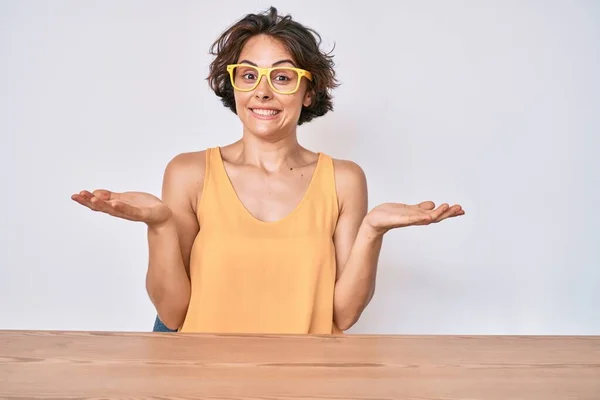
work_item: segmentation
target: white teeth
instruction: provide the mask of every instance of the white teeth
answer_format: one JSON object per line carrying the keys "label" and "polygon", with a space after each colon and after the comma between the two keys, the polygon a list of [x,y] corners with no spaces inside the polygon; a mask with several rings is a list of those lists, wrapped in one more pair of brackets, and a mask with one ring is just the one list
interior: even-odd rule
{"label": "white teeth", "polygon": [[267,116],[273,116],[279,113],[279,111],[277,110],[259,109],[252,109],[253,112],[260,115]]}

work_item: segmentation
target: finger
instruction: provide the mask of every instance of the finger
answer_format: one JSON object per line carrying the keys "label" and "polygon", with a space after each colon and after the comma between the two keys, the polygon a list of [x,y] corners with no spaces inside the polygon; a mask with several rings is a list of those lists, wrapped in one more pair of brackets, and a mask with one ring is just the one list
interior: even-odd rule
{"label": "finger", "polygon": [[448,218],[456,217],[460,216],[465,215],[465,211],[461,209],[461,210],[455,213]]}
{"label": "finger", "polygon": [[119,197],[118,193],[111,192],[107,190],[99,189],[92,193],[86,190],[82,191],[78,194],[73,194],[71,197],[72,199],[94,211],[101,212],[117,217],[126,219],[140,221],[141,213],[139,209],[116,199],[110,200],[105,200],[106,198]]}
{"label": "finger", "polygon": [[82,196],[78,194],[75,194],[71,196],[71,199],[80,204],[84,206],[88,207],[88,205]]}
{"label": "finger", "polygon": [[445,214],[446,215],[449,211],[450,207],[447,203],[443,203],[436,209],[430,212],[430,214],[432,217],[432,221],[435,222],[439,222]]}
{"label": "finger", "polygon": [[437,217],[435,222],[439,222],[443,221],[443,220],[453,216],[456,213],[451,209],[450,209],[446,211],[441,215],[438,218]]}
{"label": "finger", "polygon": [[457,204],[451,207],[451,210],[453,210],[453,215],[455,215],[460,212],[463,211],[461,206]]}
{"label": "finger", "polygon": [[79,194],[84,200],[89,201],[93,196],[94,195],[90,192],[86,190],[82,190]]}
{"label": "finger", "polygon": [[84,201],[83,197],[79,194],[73,194],[71,197],[71,199],[80,203],[82,203]]}
{"label": "finger", "polygon": [[448,210],[442,214],[437,222],[439,222],[445,219],[457,216],[462,212],[463,215],[465,213],[459,205],[455,205],[451,207]]}
{"label": "finger", "polygon": [[85,191],[82,191],[77,194],[73,194],[71,197],[73,200],[89,208],[91,208],[90,200],[93,196],[89,191],[83,190]]}

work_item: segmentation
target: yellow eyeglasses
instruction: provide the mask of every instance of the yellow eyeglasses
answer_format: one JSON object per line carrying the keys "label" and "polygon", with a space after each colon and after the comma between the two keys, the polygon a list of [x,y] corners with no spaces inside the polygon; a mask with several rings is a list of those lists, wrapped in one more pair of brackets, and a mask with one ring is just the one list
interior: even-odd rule
{"label": "yellow eyeglasses", "polygon": [[232,64],[227,66],[227,70],[230,76],[231,83],[234,88],[239,91],[245,92],[254,90],[258,85],[263,75],[266,76],[270,87],[276,92],[282,94],[292,94],[296,92],[300,85],[301,78],[305,77],[312,82],[312,74],[304,69],[289,67],[279,67],[263,68],[245,64]]}

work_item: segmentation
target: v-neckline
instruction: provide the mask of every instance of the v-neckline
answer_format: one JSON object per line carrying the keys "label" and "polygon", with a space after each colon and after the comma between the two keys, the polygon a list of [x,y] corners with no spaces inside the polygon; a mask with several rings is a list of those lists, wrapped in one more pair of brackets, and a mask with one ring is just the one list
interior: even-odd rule
{"label": "v-neckline", "polygon": [[280,224],[290,219],[300,210],[312,191],[315,182],[322,163],[323,154],[321,152],[317,152],[317,162],[307,189],[297,205],[287,214],[281,218],[274,221],[267,221],[259,219],[251,213],[241,200],[225,167],[224,160],[223,160],[220,147],[216,147],[215,152],[217,156],[217,159],[221,172],[226,179],[229,190],[235,199],[238,206],[244,215],[245,215],[250,219],[259,224],[270,225]]}

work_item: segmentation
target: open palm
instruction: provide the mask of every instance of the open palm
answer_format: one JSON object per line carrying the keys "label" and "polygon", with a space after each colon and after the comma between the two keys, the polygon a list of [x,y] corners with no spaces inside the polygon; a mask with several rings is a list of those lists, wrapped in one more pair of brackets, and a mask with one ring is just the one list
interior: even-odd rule
{"label": "open palm", "polygon": [[376,207],[368,213],[365,220],[372,229],[380,233],[384,233],[391,229],[415,225],[426,225],[439,222],[448,218],[466,214],[460,205],[456,205],[450,206],[445,203],[436,208],[434,203],[430,201],[426,201],[415,205],[410,205],[399,203],[384,203]]}
{"label": "open palm", "polygon": [[127,192],[119,193],[106,190],[100,189],[92,192],[85,190],[71,196],[73,200],[95,211],[102,212],[120,218],[133,221],[145,222],[149,225],[158,225],[168,220],[172,214],[170,208],[154,195],[143,192]]}

